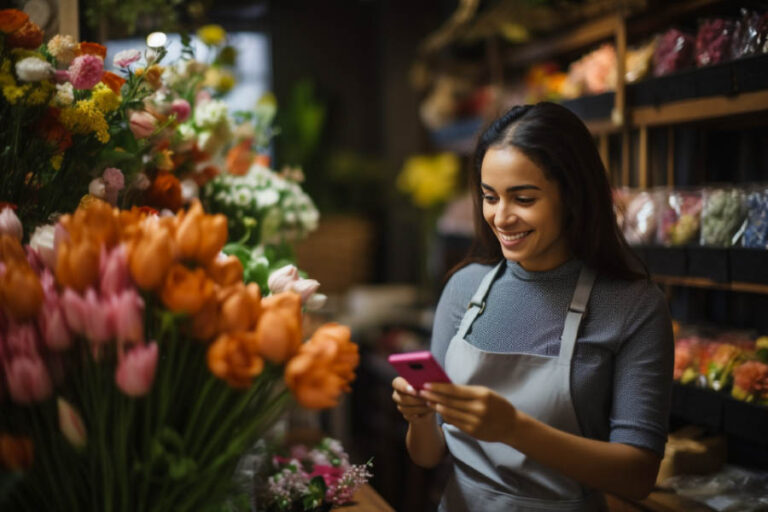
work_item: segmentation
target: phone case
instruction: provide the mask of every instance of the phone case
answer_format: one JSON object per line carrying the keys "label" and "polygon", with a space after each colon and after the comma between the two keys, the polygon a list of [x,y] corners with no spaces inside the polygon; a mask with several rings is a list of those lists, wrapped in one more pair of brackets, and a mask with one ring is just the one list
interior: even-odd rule
{"label": "phone case", "polygon": [[390,355],[388,359],[389,363],[398,371],[399,375],[406,379],[411,386],[417,390],[421,390],[425,383],[436,382],[450,383],[450,380],[442,368],[429,351],[419,351],[415,352],[403,353]]}

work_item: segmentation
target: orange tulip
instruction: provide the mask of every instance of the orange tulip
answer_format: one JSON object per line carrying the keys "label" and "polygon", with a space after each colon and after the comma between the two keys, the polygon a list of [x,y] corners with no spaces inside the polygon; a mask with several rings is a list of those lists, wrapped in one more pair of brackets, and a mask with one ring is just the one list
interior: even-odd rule
{"label": "orange tulip", "polygon": [[24,436],[15,436],[6,433],[0,434],[0,466],[12,471],[26,470],[32,467],[34,459],[34,445],[32,439]]}
{"label": "orange tulip", "polygon": [[18,322],[22,322],[36,318],[43,300],[43,290],[38,277],[34,270],[24,261],[11,263],[7,265],[5,274],[0,279],[0,301],[8,311],[13,319]]}
{"label": "orange tulip", "polygon": [[17,262],[27,262],[26,255],[18,239],[9,234],[2,234],[0,237],[0,260],[6,263]]}
{"label": "orange tulip", "polygon": [[282,364],[294,355],[301,344],[301,322],[302,318],[300,296],[293,292],[284,292],[261,300],[262,312],[255,331],[255,339],[258,351],[265,358],[274,364]]}
{"label": "orange tulip", "polygon": [[219,302],[215,297],[211,297],[208,301],[206,301],[198,312],[193,315],[189,330],[189,334],[195,339],[202,341],[210,341],[220,333],[219,328],[219,319],[220,315],[219,308]]}
{"label": "orange tulip", "polygon": [[207,361],[210,371],[216,376],[227,381],[230,386],[237,388],[246,388],[250,386],[253,378],[257,376],[263,371],[265,360],[249,351],[249,333],[226,333],[219,336],[213,344],[208,348]]}
{"label": "orange tulip", "polygon": [[171,311],[192,314],[197,313],[214,294],[214,284],[200,267],[192,270],[179,263],[175,263],[171,267],[166,276],[160,295],[163,302]]}
{"label": "orange tulip", "polygon": [[243,275],[243,266],[239,259],[232,254],[227,256],[214,258],[206,268],[208,275],[218,284],[222,286],[228,286],[242,281]]}
{"label": "orange tulip", "polygon": [[176,241],[179,248],[179,255],[181,259],[195,261],[205,265],[209,264],[214,257],[220,252],[227,240],[227,218],[223,215],[205,215],[199,201],[195,200],[189,210],[184,214],[179,216],[180,221],[176,234]]}
{"label": "orange tulip", "polygon": [[62,286],[70,287],[77,291],[82,293],[89,287],[94,285],[98,279],[100,255],[101,248],[92,239],[88,238],[78,242],[71,240],[60,244],[57,250],[56,270],[55,272],[57,280]]}
{"label": "orange tulip", "polygon": [[298,355],[291,359],[286,366],[284,377],[287,385],[293,392],[298,402],[305,407],[313,409],[332,407],[338,404],[338,398],[343,391],[349,391],[349,384],[355,377],[354,371],[359,361],[357,346],[350,341],[350,332],[348,328],[339,324],[331,323],[320,327],[309,341],[300,348]]}
{"label": "orange tulip", "polygon": [[93,55],[99,57],[103,60],[106,59],[107,48],[100,44],[93,42],[79,42],[76,52],[78,56],[81,55]]}
{"label": "orange tulip", "polygon": [[249,284],[247,288],[242,282],[230,287],[230,292],[226,298],[221,302],[219,324],[219,332],[242,331],[247,331],[253,328],[256,324],[258,320],[260,312],[260,293],[258,285],[254,283]]}
{"label": "orange tulip", "polygon": [[175,260],[175,246],[169,229],[154,219],[148,219],[129,247],[128,261],[131,274],[135,283],[143,290],[151,290],[160,287],[164,282],[169,269]]}
{"label": "orange tulip", "polygon": [[73,214],[63,216],[60,221],[69,234],[72,241],[79,242],[87,238],[97,245],[104,245],[108,248],[112,248],[118,241],[120,232],[119,211],[115,209],[108,203],[102,200],[94,198],[81,204]]}
{"label": "orange tulip", "polygon": [[120,95],[122,86],[126,81],[125,79],[114,73],[109,71],[105,71],[102,76],[101,81],[111,89],[115,94]]}
{"label": "orange tulip", "polygon": [[4,9],[0,11],[0,32],[8,34],[17,30],[23,26],[28,20],[29,16],[25,13],[16,9]]}
{"label": "orange tulip", "polygon": [[251,148],[251,139],[247,139],[234,146],[228,151],[226,159],[227,170],[230,174],[237,175],[245,175],[250,167],[254,158],[254,154]]}

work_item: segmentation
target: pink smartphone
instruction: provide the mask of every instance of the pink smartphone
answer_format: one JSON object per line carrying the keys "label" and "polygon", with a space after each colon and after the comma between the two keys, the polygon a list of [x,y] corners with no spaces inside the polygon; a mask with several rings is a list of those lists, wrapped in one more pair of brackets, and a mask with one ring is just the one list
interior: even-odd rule
{"label": "pink smartphone", "polygon": [[388,359],[389,363],[398,371],[399,375],[405,378],[411,386],[417,390],[421,390],[425,383],[436,382],[450,383],[450,380],[440,365],[434,358],[430,351],[417,351],[390,355]]}

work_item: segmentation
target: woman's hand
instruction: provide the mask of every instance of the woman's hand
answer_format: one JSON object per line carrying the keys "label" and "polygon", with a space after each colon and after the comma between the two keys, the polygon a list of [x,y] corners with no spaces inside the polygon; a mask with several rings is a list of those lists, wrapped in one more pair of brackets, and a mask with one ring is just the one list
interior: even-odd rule
{"label": "woman's hand", "polygon": [[396,377],[392,383],[393,390],[392,399],[397,405],[398,410],[409,423],[419,423],[433,418],[434,414],[433,410],[428,407],[425,399],[419,397],[418,392],[402,377]]}
{"label": "woman's hand", "polygon": [[511,436],[516,425],[517,409],[499,394],[486,387],[480,386],[464,386],[442,383],[432,383],[426,385],[424,390],[420,391],[420,396],[427,400],[428,407],[442,416],[446,422],[455,426],[464,432],[479,440],[493,442],[503,442],[510,444]]}

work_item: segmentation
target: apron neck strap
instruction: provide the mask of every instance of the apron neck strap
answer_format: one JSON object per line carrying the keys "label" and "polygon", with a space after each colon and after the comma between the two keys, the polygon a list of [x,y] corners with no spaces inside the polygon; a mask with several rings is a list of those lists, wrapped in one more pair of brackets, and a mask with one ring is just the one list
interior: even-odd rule
{"label": "apron neck strap", "polygon": [[485,275],[479,286],[469,302],[467,311],[465,313],[457,333],[458,336],[463,339],[472,324],[479,315],[482,314],[485,308],[485,299],[490,289],[492,283],[501,270],[506,265],[506,260],[502,259],[494,268]]}
{"label": "apron neck strap", "polygon": [[581,322],[586,312],[586,308],[596,277],[595,272],[584,265],[580,272],[577,283],[567,314],[561,340],[559,355],[558,359],[561,364],[570,364],[572,357]]}

